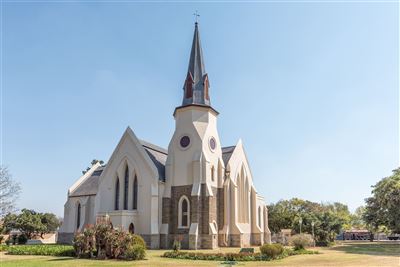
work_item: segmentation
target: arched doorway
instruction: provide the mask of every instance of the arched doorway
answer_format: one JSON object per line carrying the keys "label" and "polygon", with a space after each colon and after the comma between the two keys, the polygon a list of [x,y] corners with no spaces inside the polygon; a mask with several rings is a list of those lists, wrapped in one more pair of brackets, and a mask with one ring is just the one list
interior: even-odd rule
{"label": "arched doorway", "polygon": [[132,222],[129,226],[129,233],[134,234],[134,225]]}

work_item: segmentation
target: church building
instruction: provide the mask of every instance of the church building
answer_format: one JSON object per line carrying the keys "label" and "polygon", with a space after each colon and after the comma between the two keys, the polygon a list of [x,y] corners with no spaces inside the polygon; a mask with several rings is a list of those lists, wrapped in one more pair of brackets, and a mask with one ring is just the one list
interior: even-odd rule
{"label": "church building", "polygon": [[211,249],[230,246],[243,247],[271,242],[271,235],[268,226],[268,214],[264,198],[257,191],[253,183],[253,178],[249,163],[241,139],[235,145],[222,147],[217,128],[218,113],[211,105],[210,83],[205,68],[198,26],[196,21],[188,69],[184,83],[182,104],[175,108],[173,114],[175,121],[175,130],[167,150],[138,138],[131,128],[127,128],[108,161],[105,165],[95,164],[69,188],[67,200],[64,207],[64,221],[58,233],[58,243],[71,243],[75,233],[84,229],[86,225],[95,224],[97,220],[106,217],[111,221],[112,225],[142,236],[149,248],[171,248],[174,241],[179,240],[183,249]]}

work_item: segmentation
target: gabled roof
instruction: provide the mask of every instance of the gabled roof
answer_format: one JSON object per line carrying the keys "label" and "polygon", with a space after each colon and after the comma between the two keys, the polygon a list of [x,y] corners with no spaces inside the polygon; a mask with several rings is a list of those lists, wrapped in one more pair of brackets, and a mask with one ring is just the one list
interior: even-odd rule
{"label": "gabled roof", "polygon": [[165,182],[165,165],[167,158],[168,153],[166,149],[160,147],[147,142],[143,140],[139,140],[144,148],[155,165],[157,169],[159,176],[159,180]]}
{"label": "gabled roof", "polygon": [[98,190],[98,186],[99,178],[101,174],[104,169],[104,166],[101,166],[95,169],[95,170],[90,177],[89,177],[72,192],[69,196],[72,197],[85,196],[96,195],[96,194]]}
{"label": "gabled roof", "polygon": [[[165,182],[165,165],[167,157],[167,150],[153,144],[147,142],[141,139],[140,142],[154,164],[158,172],[159,176],[159,180]],[[70,197],[89,196],[97,194],[99,183],[99,178],[106,166],[100,166],[94,170],[90,177],[89,177],[72,192],[69,196]]]}
{"label": "gabled roof", "polygon": [[226,166],[233,153],[234,149],[235,151],[236,146],[229,146],[227,147],[222,147],[222,156],[225,166]]}

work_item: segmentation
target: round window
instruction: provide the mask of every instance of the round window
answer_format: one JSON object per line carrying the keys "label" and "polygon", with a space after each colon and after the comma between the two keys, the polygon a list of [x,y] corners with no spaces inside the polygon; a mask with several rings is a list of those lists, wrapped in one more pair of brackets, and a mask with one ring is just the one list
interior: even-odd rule
{"label": "round window", "polygon": [[209,141],[210,148],[213,150],[216,148],[216,141],[214,137],[211,137]]}
{"label": "round window", "polygon": [[181,136],[180,143],[181,147],[184,148],[188,147],[190,143],[190,138],[187,136],[183,136],[182,138]]}

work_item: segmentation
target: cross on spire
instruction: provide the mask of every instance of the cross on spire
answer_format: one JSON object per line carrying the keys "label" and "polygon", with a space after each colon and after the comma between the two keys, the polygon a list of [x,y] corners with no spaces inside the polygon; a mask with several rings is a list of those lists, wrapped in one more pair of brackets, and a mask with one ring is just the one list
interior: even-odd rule
{"label": "cross on spire", "polygon": [[198,21],[198,17],[200,17],[200,15],[196,9],[195,13],[193,13],[193,16],[195,16],[195,22],[197,25]]}

